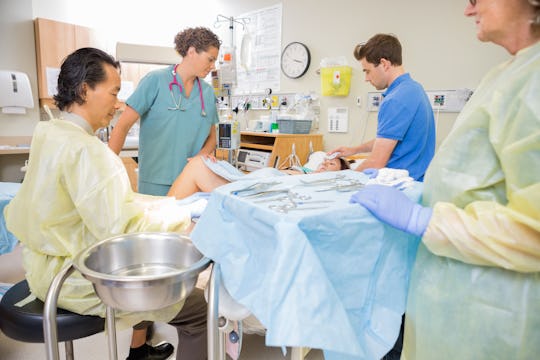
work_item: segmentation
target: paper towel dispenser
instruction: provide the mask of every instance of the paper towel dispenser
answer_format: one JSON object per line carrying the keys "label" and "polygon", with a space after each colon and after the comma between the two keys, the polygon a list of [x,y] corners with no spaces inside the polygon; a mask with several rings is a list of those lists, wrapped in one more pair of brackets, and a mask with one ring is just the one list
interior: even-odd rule
{"label": "paper towel dispenser", "polygon": [[30,83],[28,76],[24,73],[16,71],[4,70],[0,70],[0,108],[2,108],[2,113],[11,114],[26,114],[26,108],[34,108],[34,103]]}

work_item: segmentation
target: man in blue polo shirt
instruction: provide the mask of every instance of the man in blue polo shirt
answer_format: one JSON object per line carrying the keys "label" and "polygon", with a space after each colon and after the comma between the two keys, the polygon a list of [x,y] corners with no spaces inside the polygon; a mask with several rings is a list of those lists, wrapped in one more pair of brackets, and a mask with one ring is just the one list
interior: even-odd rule
{"label": "man in blue polo shirt", "polygon": [[370,152],[368,158],[358,166],[356,170],[362,171],[368,168],[380,169],[384,167],[408,170],[411,177],[422,182],[426,170],[434,154],[435,148],[435,126],[433,112],[428,98],[422,86],[411,78],[409,74],[405,73],[402,63],[402,50],[400,42],[395,36],[387,34],[376,34],[364,44],[357,45],[354,50],[354,57],[361,62],[366,80],[372,84],[377,90],[387,90],[382,94],[383,98],[379,108],[377,132],[376,138],[357,146],[348,147],[342,146],[330,151],[329,154],[339,152],[341,156],[349,156],[358,153]]}

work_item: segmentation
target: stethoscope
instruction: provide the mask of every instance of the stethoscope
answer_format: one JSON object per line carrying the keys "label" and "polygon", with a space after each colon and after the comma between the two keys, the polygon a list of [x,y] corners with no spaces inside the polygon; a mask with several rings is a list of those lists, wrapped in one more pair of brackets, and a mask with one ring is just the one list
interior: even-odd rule
{"label": "stethoscope", "polygon": [[[181,85],[177,80],[176,71],[176,67],[179,65],[175,65],[172,70],[173,80],[169,84],[169,89],[173,102],[175,106],[173,107],[168,107],[168,110],[178,110],[185,111],[185,108],[181,108],[183,87]],[[200,80],[198,77],[196,78],[198,85],[201,104],[201,116],[206,117],[205,107]],[[175,98],[172,89],[175,84],[179,89],[179,98],[178,103]]]}

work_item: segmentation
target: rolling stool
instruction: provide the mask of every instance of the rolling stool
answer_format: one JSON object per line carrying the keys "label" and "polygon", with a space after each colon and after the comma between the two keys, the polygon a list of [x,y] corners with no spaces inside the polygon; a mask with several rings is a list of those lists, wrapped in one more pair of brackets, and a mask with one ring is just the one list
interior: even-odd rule
{"label": "rolling stool", "polygon": [[[27,281],[25,280],[14,285],[5,293],[0,302],[0,328],[6,336],[18,341],[34,343],[44,343],[44,303],[38,299],[36,299],[21,307],[15,306],[15,304],[26,298],[30,293]],[[73,340],[83,338],[103,331],[104,327],[105,319],[97,316],[86,316],[77,314],[61,309],[57,309],[56,321],[58,332],[58,342],[65,342],[66,359],[73,360]]]}

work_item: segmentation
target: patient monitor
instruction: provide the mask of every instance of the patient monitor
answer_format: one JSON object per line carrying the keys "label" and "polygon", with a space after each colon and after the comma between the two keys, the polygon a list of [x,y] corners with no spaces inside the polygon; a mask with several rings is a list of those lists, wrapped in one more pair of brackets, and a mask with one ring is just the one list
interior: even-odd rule
{"label": "patient monitor", "polygon": [[270,161],[271,153],[269,152],[247,149],[242,149],[242,148],[238,150],[237,165],[240,170],[249,171],[253,171],[261,168],[268,167]]}

